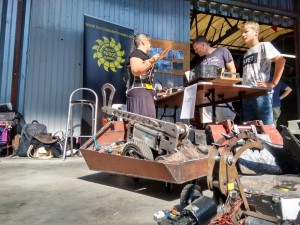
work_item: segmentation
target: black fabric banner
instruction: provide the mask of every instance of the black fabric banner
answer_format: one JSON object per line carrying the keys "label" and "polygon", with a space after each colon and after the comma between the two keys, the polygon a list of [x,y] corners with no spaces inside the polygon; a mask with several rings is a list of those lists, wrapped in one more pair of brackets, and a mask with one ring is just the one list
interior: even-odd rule
{"label": "black fabric banner", "polygon": [[125,27],[85,15],[84,18],[84,60],[83,83],[84,87],[92,89],[98,94],[99,102],[99,112],[98,121],[101,117],[102,97],[101,88],[104,83],[111,83],[116,89],[116,91],[113,103],[122,104],[126,104],[126,82],[124,79],[124,75],[126,71],[126,64],[130,53],[131,43],[131,39],[133,35],[133,30]]}

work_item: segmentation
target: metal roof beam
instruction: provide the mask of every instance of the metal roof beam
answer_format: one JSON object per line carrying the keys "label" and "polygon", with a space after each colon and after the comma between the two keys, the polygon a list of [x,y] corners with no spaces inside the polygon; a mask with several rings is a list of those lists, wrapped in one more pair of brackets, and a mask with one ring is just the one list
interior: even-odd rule
{"label": "metal roof beam", "polygon": [[224,19],[230,27],[232,30],[233,27],[227,18],[228,17],[224,17]]}
{"label": "metal roof beam", "polygon": [[234,25],[231,29],[227,30],[225,35],[224,35],[217,40],[211,43],[212,47],[213,46],[217,44],[220,43],[225,39],[233,34],[239,30],[238,25]]}
{"label": "metal roof beam", "polygon": [[296,18],[297,16],[297,14],[291,11],[282,10],[273,8],[273,7],[262,6],[246,3],[237,1],[229,0],[213,0],[210,2],[222,3],[220,4],[230,5],[243,8],[246,8],[263,12],[271,13],[270,12],[271,10],[272,14],[274,14],[291,17]]}
{"label": "metal roof beam", "polygon": [[[239,49],[240,50],[246,51],[250,48],[246,47],[233,45],[227,44],[218,44],[221,46],[228,47],[237,48],[235,49],[233,49],[234,51],[235,50]],[[232,49],[230,49],[231,52],[233,50]]]}
{"label": "metal roof beam", "polygon": [[206,37],[209,30],[211,26],[214,16],[212,15],[210,18],[209,22],[205,31],[204,36],[205,37]]}
{"label": "metal roof beam", "polygon": [[193,6],[193,9],[205,14],[222,16],[222,17],[235,19],[248,20],[253,20],[258,22],[261,24],[275,25],[289,28],[294,27],[294,20],[297,15],[292,11],[282,10],[278,10],[273,8],[254,5],[242,2],[237,1],[213,0],[210,1],[206,0],[197,0]]}

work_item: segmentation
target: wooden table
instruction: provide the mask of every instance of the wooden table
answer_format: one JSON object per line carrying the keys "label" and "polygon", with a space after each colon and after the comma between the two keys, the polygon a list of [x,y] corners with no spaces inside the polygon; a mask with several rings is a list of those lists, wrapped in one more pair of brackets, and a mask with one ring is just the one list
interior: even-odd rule
{"label": "wooden table", "polygon": [[[212,106],[213,110],[212,109],[213,117],[213,122],[215,122],[215,109],[217,104],[232,102],[237,101],[243,101],[241,100],[265,95],[273,89],[267,88],[257,87],[253,87],[245,85],[231,84],[227,84],[207,82],[197,82],[196,107]],[[184,94],[184,89],[168,96],[157,99],[155,103],[157,108],[174,108],[175,110],[182,107],[183,100]]]}

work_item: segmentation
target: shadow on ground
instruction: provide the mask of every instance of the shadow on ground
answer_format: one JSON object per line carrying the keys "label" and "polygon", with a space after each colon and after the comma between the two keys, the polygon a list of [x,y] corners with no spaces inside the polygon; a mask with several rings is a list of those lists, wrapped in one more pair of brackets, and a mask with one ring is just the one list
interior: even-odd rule
{"label": "shadow on ground", "polygon": [[[172,184],[164,182],[158,181],[139,178],[135,178],[127,176],[121,175],[112,174],[103,172],[81,177],[79,179],[112,187],[129,191],[156,198],[168,201],[172,201],[179,198],[182,190],[187,183],[179,184]],[[205,178],[200,178],[197,182],[203,190],[206,190],[206,182]]]}

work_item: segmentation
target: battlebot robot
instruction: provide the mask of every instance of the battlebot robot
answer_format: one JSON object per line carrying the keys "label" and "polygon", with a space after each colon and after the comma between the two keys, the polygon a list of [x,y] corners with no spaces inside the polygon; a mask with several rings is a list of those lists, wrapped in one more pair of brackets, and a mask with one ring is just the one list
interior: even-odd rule
{"label": "battlebot robot", "polygon": [[[103,104],[102,110],[104,114],[113,118],[121,118],[126,121],[127,131],[126,142],[122,150],[122,155],[137,158],[149,160],[163,160],[174,154],[184,150],[188,150],[190,155],[192,153],[196,158],[198,150],[197,150],[188,138],[190,129],[187,125],[179,122],[175,124],[173,123],[144,116],[114,108],[112,108],[112,100],[116,89],[110,84],[107,83],[102,86]],[[107,106],[106,103],[106,90],[111,90]]]}
{"label": "battlebot robot", "polygon": [[[215,127],[209,127],[213,143],[209,151],[207,181],[208,188],[213,191],[213,198],[202,196],[200,187],[196,185],[190,184],[185,187],[181,194],[180,205],[183,209],[178,212],[159,212],[153,216],[159,225],[165,225],[169,224],[180,225],[229,224],[265,225],[284,224],[300,224],[300,144],[299,140],[293,136],[285,126],[281,133],[283,141],[283,146],[274,144],[259,137],[257,130],[257,126],[247,130],[244,126],[242,131],[238,132],[232,127],[224,125],[224,132],[219,140],[213,139],[220,134]],[[266,150],[272,154],[281,170],[280,174],[255,174],[254,176],[242,175],[238,165],[238,161],[241,155],[250,149],[252,151],[261,151]],[[264,125],[259,128],[265,129]],[[228,129],[231,129],[229,134]]]}

